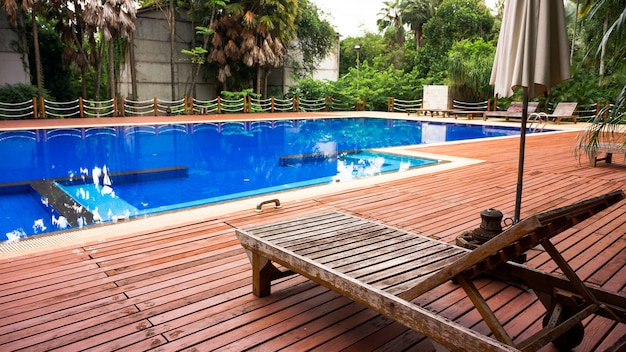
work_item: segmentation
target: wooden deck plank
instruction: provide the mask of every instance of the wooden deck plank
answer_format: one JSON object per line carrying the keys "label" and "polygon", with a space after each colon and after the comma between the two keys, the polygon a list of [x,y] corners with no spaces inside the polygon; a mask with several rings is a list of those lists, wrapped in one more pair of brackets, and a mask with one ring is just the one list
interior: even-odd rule
{"label": "wooden deck plank", "polygon": [[340,296],[337,302],[342,302],[346,304],[341,307],[330,311],[322,316],[317,317],[304,324],[294,327],[288,332],[278,335],[271,336],[265,340],[257,340],[258,345],[255,348],[259,350],[276,351],[284,349],[289,350],[293,350],[292,345],[321,332],[329,326],[340,323],[341,321],[354,314],[368,310],[365,308],[344,297]]}
{"label": "wooden deck plank", "polygon": [[[370,187],[344,190],[283,203],[282,209],[267,209],[260,213],[247,210],[174,224],[164,223],[161,231],[139,231],[101,243],[97,241],[21,257],[0,258],[0,327],[0,350],[22,346],[27,349],[96,350],[172,350],[176,348],[197,348],[196,342],[207,346],[246,347],[269,350],[338,349],[372,351],[433,350],[432,344],[422,336],[384,318],[299,276],[282,279],[276,283],[274,295],[260,300],[250,294],[250,265],[232,230],[334,210],[450,243],[463,231],[475,228],[480,224],[479,211],[492,207],[503,211],[506,218],[512,213],[516,179],[518,139],[511,139],[416,147],[415,151],[480,159],[484,162],[438,173],[376,184]],[[576,132],[528,137],[522,209],[522,217],[619,188],[626,189],[626,168],[615,165],[592,168],[571,157],[570,151]],[[605,212],[555,238],[555,242],[587,281],[612,290],[624,292],[626,284],[624,216],[626,203],[622,203],[614,210]],[[479,288],[496,314],[515,335],[523,336],[536,329],[543,309],[533,295],[498,282],[480,279]],[[475,310],[469,308],[458,286],[448,283],[416,299],[418,303],[440,312],[461,324],[487,334],[489,330]],[[592,329],[576,352],[594,351],[607,346],[626,333],[624,324],[604,324],[601,318],[585,321]],[[539,249],[529,254],[529,265],[555,270]],[[119,306],[136,309],[132,314],[117,316],[114,307]],[[261,328],[272,317],[286,317],[281,323]],[[521,312],[529,317],[513,324],[508,322]],[[323,256],[331,253],[306,249]],[[311,299],[326,297],[312,306]],[[93,317],[94,312],[104,312],[100,317]]]}

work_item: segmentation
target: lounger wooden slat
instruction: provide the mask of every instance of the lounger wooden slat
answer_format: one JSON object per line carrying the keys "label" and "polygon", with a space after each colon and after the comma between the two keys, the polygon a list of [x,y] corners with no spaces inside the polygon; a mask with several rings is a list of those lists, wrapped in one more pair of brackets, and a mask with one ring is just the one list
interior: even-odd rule
{"label": "lounger wooden slat", "polygon": [[[561,335],[577,327],[581,320],[594,313],[622,322],[626,322],[626,296],[586,287],[550,242],[550,238],[626,197],[620,190],[604,195],[530,217],[511,227],[495,238],[473,251],[467,250],[415,234],[337,212],[324,213],[278,223],[274,226],[280,232],[289,227],[299,234],[300,238],[282,233],[283,238],[291,238],[278,244],[272,240],[272,225],[236,231],[237,236],[249,255],[253,270],[253,293],[258,296],[270,295],[272,278],[280,276],[274,262],[334,290],[411,328],[452,349],[475,350],[517,350],[534,351]],[[516,345],[472,282],[471,278],[481,273],[487,273],[508,280],[515,279],[527,283],[543,296],[542,303],[549,309],[549,315],[561,319],[560,311],[553,311],[550,295],[559,287],[554,300],[562,300],[567,297],[574,301],[586,302],[571,313],[574,318],[547,325],[544,329]],[[455,279],[462,287],[497,340],[487,337],[427,310],[412,301],[420,296],[451,280]],[[554,285],[533,287],[533,280],[541,281],[542,272],[530,270],[528,274],[523,266],[514,267],[510,276],[498,268],[508,265],[508,261],[539,244],[543,245],[565,275],[566,279],[546,274],[547,280]],[[325,228],[329,218],[335,220],[344,217],[346,226]],[[305,224],[312,232],[301,231],[301,224]],[[311,246],[300,247],[304,240]],[[311,226],[318,221],[322,227]],[[313,258],[314,253],[324,253]]]}

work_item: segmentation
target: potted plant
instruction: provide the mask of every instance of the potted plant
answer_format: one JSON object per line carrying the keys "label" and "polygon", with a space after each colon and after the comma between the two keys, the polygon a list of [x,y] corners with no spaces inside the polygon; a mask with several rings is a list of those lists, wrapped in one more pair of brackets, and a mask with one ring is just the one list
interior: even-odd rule
{"label": "potted plant", "polygon": [[[621,153],[626,151],[626,87],[625,85],[617,98],[615,105],[602,108],[597,113],[593,121],[578,138],[575,151],[576,155],[579,159],[585,154],[593,165],[595,165],[596,158],[600,153]],[[610,162],[610,156],[607,154],[607,162]]]}

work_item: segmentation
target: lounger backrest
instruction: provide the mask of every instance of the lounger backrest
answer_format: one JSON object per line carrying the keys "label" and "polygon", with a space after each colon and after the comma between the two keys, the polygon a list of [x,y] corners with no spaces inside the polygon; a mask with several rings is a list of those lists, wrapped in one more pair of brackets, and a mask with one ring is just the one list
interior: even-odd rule
{"label": "lounger backrest", "polygon": [[573,116],[578,103],[574,102],[559,102],[554,111],[551,115],[560,116]]}
{"label": "lounger backrest", "polygon": [[511,102],[511,103],[507,109],[507,112],[517,112],[521,113],[523,110],[523,106],[522,102]]}
{"label": "lounger backrest", "polygon": [[[519,113],[521,114],[523,110],[523,103],[521,102],[512,102],[509,106],[506,111],[508,112]],[[539,103],[537,102],[529,102],[528,105],[528,113],[530,113],[535,112],[537,108]]]}

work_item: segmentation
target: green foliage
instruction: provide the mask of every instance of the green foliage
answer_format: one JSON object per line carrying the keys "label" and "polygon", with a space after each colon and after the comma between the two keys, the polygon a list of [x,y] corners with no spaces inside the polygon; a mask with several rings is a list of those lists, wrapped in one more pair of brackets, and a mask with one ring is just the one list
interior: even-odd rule
{"label": "green foliage", "polygon": [[[303,74],[310,72],[328,55],[333,48],[336,48],[336,42],[337,35],[329,22],[321,19],[321,13],[319,9],[315,4],[308,0],[298,0],[298,5],[301,10],[301,14],[296,22],[297,28],[297,47],[302,57],[302,62]],[[304,76],[297,72],[298,76]]]}
{"label": "green foliage", "polygon": [[246,89],[239,91],[222,91],[220,95],[224,98],[226,99],[235,100],[245,98],[249,96],[251,96],[255,98],[260,98],[261,96],[260,94],[254,93],[253,88],[248,88],[250,89]]}
{"label": "green foliage", "polygon": [[[241,103],[238,102],[245,99],[249,96],[257,99],[261,98],[261,94],[255,93],[252,88],[248,88],[240,91],[222,91],[221,95],[227,102],[222,101],[222,108],[224,112],[241,112],[239,109]],[[258,104],[254,102],[250,108],[250,112],[262,112],[262,107]]]}
{"label": "green foliage", "polygon": [[443,84],[447,75],[447,68],[448,52],[454,43],[466,39],[472,40],[483,39],[486,43],[492,39],[494,19],[482,0],[444,0],[438,7],[434,16],[424,25],[423,29],[425,40],[425,44],[418,52],[417,62],[419,71],[422,75],[434,84]]}
{"label": "green foliage", "polygon": [[366,61],[361,64],[358,71],[355,67],[350,67],[348,73],[335,82],[327,81],[317,81],[310,79],[299,80],[296,85],[290,87],[288,96],[296,95],[306,99],[317,99],[329,96],[333,98],[335,109],[354,109],[355,104],[360,104],[365,97],[365,110],[387,111],[387,98],[392,97],[409,100],[421,98],[423,85],[412,74],[405,74],[403,70],[396,69],[391,65],[382,70]]}
{"label": "green foliage", "polygon": [[454,44],[448,54],[448,75],[447,79],[451,98],[463,101],[472,102],[484,101],[493,97],[493,89],[490,85],[490,79],[495,52],[495,48],[489,43],[484,42],[481,38],[475,41],[467,40],[463,40]]}
{"label": "green foliage", "polygon": [[297,81],[297,84],[289,87],[289,88],[285,95],[286,98],[297,96],[303,99],[308,99],[312,100],[317,99],[324,98],[332,95],[332,87],[334,83],[330,81],[326,80],[321,81],[310,78],[305,78]]}
{"label": "green foliage", "polygon": [[[7,103],[20,103],[32,100],[32,98],[37,97],[38,95],[37,87],[34,85],[20,83],[16,84],[6,84],[0,87],[0,102]],[[50,100],[51,98],[48,92],[44,90],[44,97]]]}
{"label": "green foliage", "polygon": [[[565,101],[572,101],[577,102],[581,105],[586,105],[593,104],[597,102],[612,101],[615,96],[615,92],[619,90],[617,84],[598,85],[598,76],[592,71],[590,71],[583,65],[574,65],[572,68],[572,78],[561,83],[552,89],[547,99],[552,102]],[[622,86],[626,85],[624,80]]]}
{"label": "green foliage", "polygon": [[597,155],[598,147],[600,143],[614,143],[626,148],[626,86],[624,86],[616,99],[613,107],[608,112],[608,117],[605,108],[601,109],[591,125],[578,138],[575,152],[579,159],[585,154],[590,157]]}
{"label": "green foliage", "polygon": [[207,50],[201,47],[195,47],[190,50],[182,49],[181,52],[186,55],[190,57],[189,58],[192,63],[202,65],[206,60],[206,55],[208,52]]}
{"label": "green foliage", "polygon": [[356,66],[357,58],[357,52],[355,49],[355,45],[359,44],[360,48],[358,54],[360,62],[373,62],[375,58],[380,58],[387,57],[388,47],[384,42],[384,38],[377,34],[369,33],[363,37],[353,38],[354,37],[349,37],[341,41],[340,46],[340,52],[339,75],[341,76],[346,74],[349,72],[349,68]]}

